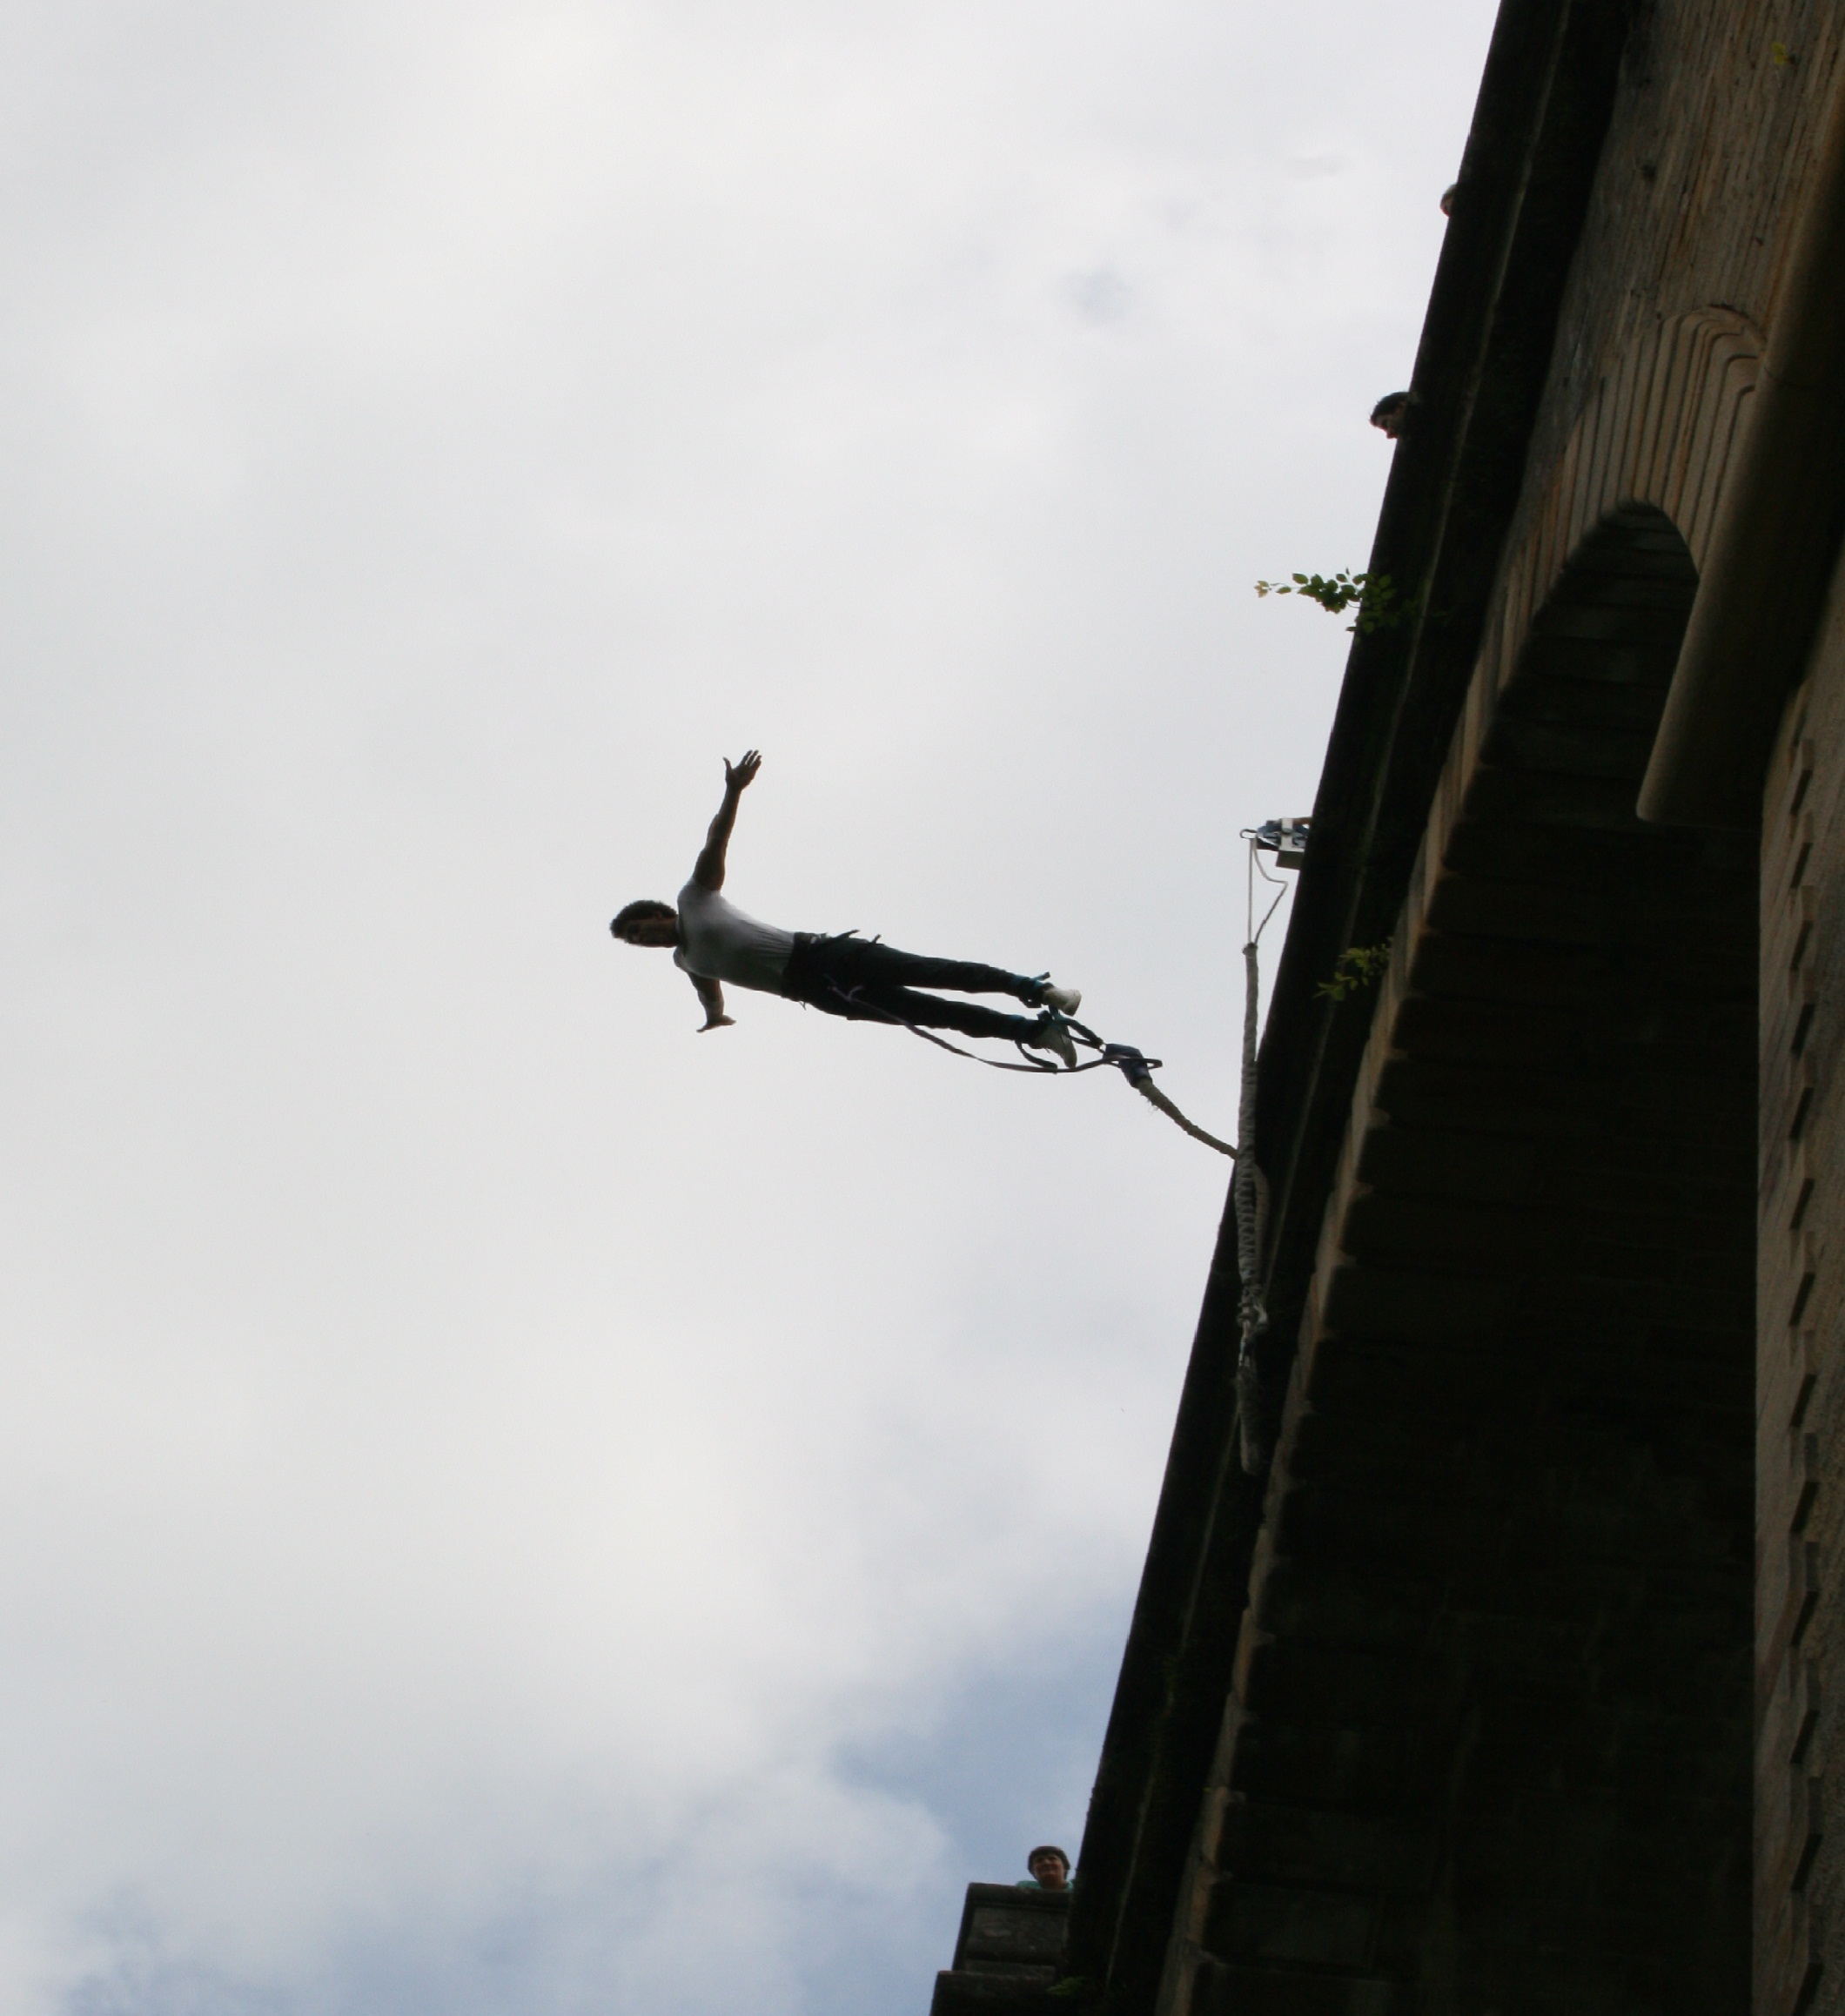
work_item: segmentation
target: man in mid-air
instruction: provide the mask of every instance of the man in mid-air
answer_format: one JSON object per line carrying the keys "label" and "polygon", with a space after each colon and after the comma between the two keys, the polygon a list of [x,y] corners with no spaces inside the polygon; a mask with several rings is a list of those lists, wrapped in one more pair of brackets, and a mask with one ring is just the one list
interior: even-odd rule
{"label": "man in mid-air", "polygon": [[[673,950],[675,962],[689,977],[707,1017],[701,1032],[735,1025],[725,1011],[723,984],[775,994],[846,1018],[953,1030],[971,1038],[998,1038],[1050,1052],[1070,1067],[1077,1058],[1065,1019],[1081,1005],[1079,991],[1049,985],[1048,976],[1028,977],[979,964],[920,957],[849,933],[832,936],[782,931],[744,914],[722,897],[728,845],[741,796],[761,767],[760,753],[750,749],[735,766],[726,758],[724,797],[676,906],[653,899],[629,903],[611,921],[612,934],[630,944]],[[1022,1016],[916,990],[1010,995],[1037,1014]]]}

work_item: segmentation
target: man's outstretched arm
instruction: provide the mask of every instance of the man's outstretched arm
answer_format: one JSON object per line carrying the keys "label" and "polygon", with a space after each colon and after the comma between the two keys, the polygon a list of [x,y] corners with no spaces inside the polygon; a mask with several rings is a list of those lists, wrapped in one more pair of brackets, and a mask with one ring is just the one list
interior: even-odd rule
{"label": "man's outstretched arm", "polygon": [[726,785],[722,803],[709,828],[707,842],[694,865],[693,880],[699,887],[715,892],[722,889],[725,877],[727,851],[741,792],[753,781],[761,765],[760,752],[749,749],[735,767],[725,758]]}
{"label": "man's outstretched arm", "polygon": [[717,980],[702,976],[692,975],[692,982],[707,1017],[700,1032],[720,1027],[735,1025],[734,1019],[726,1013],[721,984]]}

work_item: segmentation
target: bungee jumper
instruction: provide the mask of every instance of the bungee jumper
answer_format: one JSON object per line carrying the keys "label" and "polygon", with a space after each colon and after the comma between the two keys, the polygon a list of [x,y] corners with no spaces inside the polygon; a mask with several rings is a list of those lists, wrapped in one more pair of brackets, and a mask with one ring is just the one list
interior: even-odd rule
{"label": "bungee jumper", "polygon": [[[1052,984],[1048,973],[1029,976],[986,964],[916,955],[857,935],[791,932],[753,918],[723,897],[728,849],[741,796],[761,769],[761,753],[751,749],[735,765],[726,758],[724,797],[676,904],[652,898],[631,902],[618,911],[608,927],[615,938],[629,944],[669,951],[690,980],[706,1016],[700,1032],[735,1025],[726,1008],[724,985],[774,994],[842,1018],[890,1023],[959,1056],[996,1068],[1060,1077],[1111,1065],[1146,1099],[1194,1138],[1232,1158],[1238,1151],[1195,1126],[1151,1082],[1159,1062],[1130,1045],[1107,1043],[1074,1017],[1083,998],[1077,990]],[[930,1032],[1011,1041],[1026,1060],[1017,1065],[976,1055]],[[1034,1014],[1007,1012],[972,1001],[950,1000],[931,988],[955,993],[1008,995]],[[1078,1045],[1096,1054],[1079,1062]]]}
{"label": "bungee jumper", "polygon": [[[726,758],[724,797],[676,905],[645,899],[627,904],[610,923],[613,935],[629,944],[673,950],[675,964],[688,974],[706,1015],[700,1033],[735,1025],[726,1008],[724,985],[770,993],[847,1018],[884,1021],[919,1029],[948,1029],[974,1038],[998,1038],[1049,1052],[1073,1070],[1078,1063],[1070,1020],[1082,998],[1077,990],[1052,986],[1048,975],[1025,976],[988,964],[919,956],[856,935],[790,932],[752,918],[723,897],[728,845],[741,795],[761,770],[761,756],[752,749],[735,766]],[[949,1000],[923,989],[1010,996],[1037,1014],[1005,1013],[977,1003]]]}

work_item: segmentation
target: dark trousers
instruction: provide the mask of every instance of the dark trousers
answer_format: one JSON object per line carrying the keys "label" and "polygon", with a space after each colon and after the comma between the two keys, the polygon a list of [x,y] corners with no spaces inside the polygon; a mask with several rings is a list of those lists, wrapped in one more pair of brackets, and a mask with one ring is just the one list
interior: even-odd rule
{"label": "dark trousers", "polygon": [[1035,1018],[1002,1012],[974,1003],[949,1000],[916,989],[936,987],[965,993],[1007,993],[1029,1005],[1034,1002],[1038,984],[1028,978],[985,964],[922,957],[851,936],[829,937],[798,932],[782,983],[786,996],[829,1013],[849,1018],[950,1029],[971,1037],[1016,1040],[1037,1025]]}

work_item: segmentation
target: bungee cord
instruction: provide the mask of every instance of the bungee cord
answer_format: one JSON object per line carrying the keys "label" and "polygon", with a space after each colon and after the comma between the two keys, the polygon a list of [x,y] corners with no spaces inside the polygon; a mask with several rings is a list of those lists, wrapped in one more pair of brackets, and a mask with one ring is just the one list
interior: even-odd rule
{"label": "bungee cord", "polygon": [[[864,997],[862,989],[829,984],[831,993],[858,1013],[876,1016],[959,1058],[994,1069],[1059,1079],[1110,1066],[1120,1071],[1125,1082],[1184,1132],[1237,1164],[1231,1190],[1236,1220],[1240,1283],[1238,1386],[1255,1376],[1251,1346],[1268,1324],[1258,1281],[1266,1206],[1266,1182],[1251,1153],[1242,1152],[1191,1121],[1152,1080],[1163,1060],[1148,1057],[1136,1046],[1104,1041],[1093,1029],[1069,1016],[1053,1013],[1052,1024],[1068,1033],[1073,1043],[1097,1053],[1082,1063],[1063,1065],[1030,1054],[1022,1039],[1015,1041],[1021,1062],[989,1058],[963,1047]],[[1304,850],[1307,821],[1273,821],[1240,835],[1249,842],[1246,893],[1245,992],[1238,1126],[1241,1143],[1252,1142],[1255,1123],[1259,993],[1258,943],[1290,885],[1285,877],[1271,876],[1258,860],[1258,848],[1269,846],[1290,866],[1298,864]],[[1255,920],[1255,882],[1258,877],[1277,889],[1258,924]]]}
{"label": "bungee cord", "polygon": [[[1072,1043],[1096,1053],[1081,1063],[1063,1065],[1031,1055],[1022,1038],[1016,1041],[1021,1062],[981,1056],[864,997],[862,989],[829,984],[833,995],[855,1012],[888,1021],[954,1055],[996,1069],[1061,1079],[1109,1066],[1119,1070],[1125,1082],[1184,1132],[1234,1162],[1231,1192],[1238,1275],[1238,1347],[1234,1374],[1240,1463],[1248,1475],[1261,1475],[1268,1462],[1268,1413],[1256,1344],[1270,1325],[1261,1282],[1267,1233],[1268,1184],[1253,1152],[1257,1121],[1260,990],[1259,942],[1291,885],[1285,876],[1270,875],[1258,857],[1265,847],[1276,854],[1278,866],[1296,869],[1305,859],[1309,820],[1274,820],[1242,834],[1249,847],[1245,881],[1245,999],[1238,1110],[1238,1147],[1225,1143],[1191,1121],[1154,1083],[1152,1074],[1162,1064],[1132,1045],[1104,1041],[1091,1027],[1053,1011],[1046,1025],[1065,1032]],[[1257,922],[1257,879],[1276,890]]]}
{"label": "bungee cord", "polygon": [[1135,1046],[1104,1041],[1092,1029],[1069,1016],[1055,1015],[1055,1024],[1070,1033],[1073,1042],[1099,1053],[1084,1062],[1070,1066],[1030,1057],[1022,1041],[1015,1043],[1023,1061],[1018,1063],[979,1056],[864,998],[860,988],[844,990],[833,984],[829,989],[838,999],[889,1022],[956,1056],[994,1069],[1062,1079],[1104,1067],[1119,1068],[1126,1082],[1189,1135],[1234,1160],[1238,1151],[1191,1122],[1153,1082],[1151,1073],[1162,1066],[1162,1059],[1148,1058]]}

